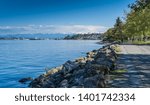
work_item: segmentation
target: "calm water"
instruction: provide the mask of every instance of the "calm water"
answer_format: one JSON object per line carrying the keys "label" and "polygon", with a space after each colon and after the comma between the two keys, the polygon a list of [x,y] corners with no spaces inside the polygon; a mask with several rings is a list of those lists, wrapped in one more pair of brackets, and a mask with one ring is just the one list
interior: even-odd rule
{"label": "calm water", "polygon": [[19,84],[18,80],[25,77],[32,77],[34,78],[45,72],[44,68],[47,67],[53,67],[58,66],[62,64],[66,61],[68,60],[72,60],[79,57],[84,56],[87,54],[85,53],[94,49],[97,49],[101,47],[101,45],[96,44],[96,41],[75,41],[55,40],[41,40],[37,41],[25,40],[3,40],[5,41],[0,40],[0,86],[1,88],[6,87],[4,88],[17,87],[27,87],[28,84]]}

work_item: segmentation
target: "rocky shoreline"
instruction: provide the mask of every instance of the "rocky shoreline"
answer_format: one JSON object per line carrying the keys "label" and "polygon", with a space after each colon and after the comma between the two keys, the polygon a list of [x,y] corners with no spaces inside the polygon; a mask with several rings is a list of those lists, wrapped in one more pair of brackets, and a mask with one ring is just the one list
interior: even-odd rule
{"label": "rocky shoreline", "polygon": [[74,60],[75,61],[68,61],[66,62],[62,65],[58,67],[53,68],[49,70],[44,74],[41,75],[33,80],[29,85],[29,87],[34,88],[105,88],[107,84],[107,80],[106,78],[108,74],[109,76],[110,71],[114,70],[116,66],[116,62],[117,56],[115,49],[117,46],[116,44],[112,44],[110,45],[104,46],[104,47],[97,50],[94,50],[90,52],[88,52],[86,57],[79,58]]}

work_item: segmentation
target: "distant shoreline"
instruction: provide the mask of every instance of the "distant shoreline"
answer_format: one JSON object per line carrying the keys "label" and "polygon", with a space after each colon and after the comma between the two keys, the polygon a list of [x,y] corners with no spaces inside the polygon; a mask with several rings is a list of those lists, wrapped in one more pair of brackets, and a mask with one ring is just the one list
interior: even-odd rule
{"label": "distant shoreline", "polygon": [[63,38],[0,38],[0,40],[63,40]]}
{"label": "distant shoreline", "polygon": [[20,35],[17,35],[13,36],[9,35],[3,36],[5,35],[1,36],[0,35],[0,40],[100,40],[102,36],[102,34],[100,33],[88,33],[86,34],[67,34],[69,35],[65,34],[55,34],[49,35],[45,34],[47,35],[42,34],[44,35],[40,34],[30,35],[31,36],[27,35],[22,35],[24,36]]}
{"label": "distant shoreline", "polygon": [[98,39],[71,39],[57,38],[0,38],[0,40],[100,40]]}

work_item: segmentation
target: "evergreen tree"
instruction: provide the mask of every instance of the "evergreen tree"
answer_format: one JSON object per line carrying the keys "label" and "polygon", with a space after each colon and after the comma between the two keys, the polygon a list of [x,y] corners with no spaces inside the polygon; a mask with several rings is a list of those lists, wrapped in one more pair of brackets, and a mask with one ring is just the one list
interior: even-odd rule
{"label": "evergreen tree", "polygon": [[116,20],[116,22],[114,26],[115,33],[114,33],[117,40],[121,40],[123,43],[123,23],[120,18],[119,16]]}

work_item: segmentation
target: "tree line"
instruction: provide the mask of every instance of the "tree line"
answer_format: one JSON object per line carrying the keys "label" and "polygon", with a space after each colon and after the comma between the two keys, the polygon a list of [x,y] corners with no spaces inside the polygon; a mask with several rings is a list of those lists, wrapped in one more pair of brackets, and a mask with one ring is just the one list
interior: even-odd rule
{"label": "tree line", "polygon": [[108,29],[107,32],[104,33],[105,39],[105,40],[114,41],[122,41],[120,42],[129,41],[145,41],[150,40],[150,0],[137,0],[133,3],[128,5],[129,9],[130,7],[130,12],[126,14],[123,21],[119,16],[116,20],[116,22],[113,28]]}

